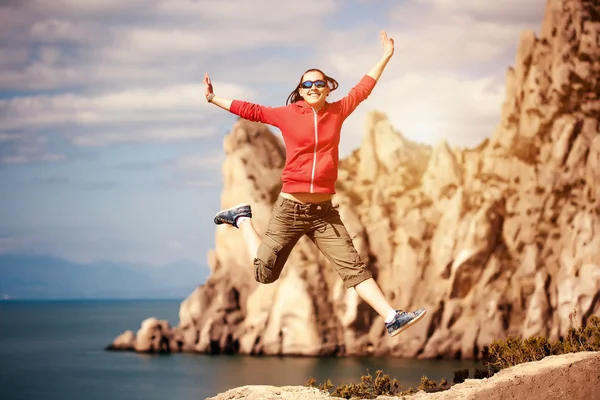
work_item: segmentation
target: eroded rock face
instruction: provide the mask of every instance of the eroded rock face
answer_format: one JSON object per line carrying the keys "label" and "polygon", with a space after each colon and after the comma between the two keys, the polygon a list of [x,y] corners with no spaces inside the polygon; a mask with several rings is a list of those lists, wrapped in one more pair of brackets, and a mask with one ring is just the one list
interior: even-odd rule
{"label": "eroded rock face", "polygon": [[[552,341],[567,333],[568,329],[600,311],[600,19],[597,2],[589,0],[549,0],[539,39],[531,32],[523,33],[514,66],[508,70],[506,96],[500,121],[492,137],[474,149],[452,149],[444,141],[432,148],[410,142],[391,127],[385,115],[375,112],[369,114],[363,146],[341,162],[338,186],[334,200],[362,258],[368,263],[387,298],[398,308],[413,309],[423,306],[429,311],[424,320],[398,337],[389,339],[378,316],[350,290],[345,290],[337,273],[306,237],[294,249],[279,280],[270,285],[256,284],[240,231],[223,225],[216,228],[216,248],[209,255],[212,276],[181,304],[180,323],[167,338],[181,350],[214,353],[335,355],[382,354],[410,357],[476,357],[493,339],[513,335],[548,335]],[[279,189],[285,153],[282,142],[261,125],[239,119],[225,140],[224,187],[221,202],[223,208],[242,202],[252,202],[255,227],[263,234]],[[139,331],[135,341],[118,339],[140,349],[156,348],[155,339],[149,340],[148,329]]]}

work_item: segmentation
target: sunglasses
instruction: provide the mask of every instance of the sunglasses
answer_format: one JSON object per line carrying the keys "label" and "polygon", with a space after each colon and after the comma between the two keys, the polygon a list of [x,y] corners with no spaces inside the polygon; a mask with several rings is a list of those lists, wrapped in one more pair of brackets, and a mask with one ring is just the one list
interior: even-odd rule
{"label": "sunglasses", "polygon": [[326,86],[326,82],[322,80],[311,81],[309,80],[304,82],[300,85],[302,88],[309,89],[313,86],[313,84],[318,88],[323,88]]}

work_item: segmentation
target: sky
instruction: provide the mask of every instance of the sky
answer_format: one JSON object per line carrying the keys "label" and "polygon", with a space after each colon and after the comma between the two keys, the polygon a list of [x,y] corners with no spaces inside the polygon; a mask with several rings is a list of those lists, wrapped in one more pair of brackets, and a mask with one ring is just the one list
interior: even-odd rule
{"label": "sky", "polygon": [[395,129],[410,139],[433,146],[442,139],[454,146],[474,147],[491,134],[499,121],[507,69],[513,65],[520,35],[525,30],[539,32],[546,0],[506,0],[499,2],[472,0],[306,0],[299,2],[265,0],[3,0],[0,5],[0,253],[48,254],[82,262],[99,260],[159,264],[188,259],[206,265],[207,251],[214,247],[214,214],[219,210],[222,185],[223,140],[238,117],[204,101],[203,75],[209,72],[217,95],[272,106],[283,105],[305,69],[319,67],[341,84],[329,101],[340,99],[384,54],[378,34],[383,28],[395,41],[395,53],[370,97],[346,120],[339,152],[344,157],[361,145],[366,112],[374,110],[386,113]]}

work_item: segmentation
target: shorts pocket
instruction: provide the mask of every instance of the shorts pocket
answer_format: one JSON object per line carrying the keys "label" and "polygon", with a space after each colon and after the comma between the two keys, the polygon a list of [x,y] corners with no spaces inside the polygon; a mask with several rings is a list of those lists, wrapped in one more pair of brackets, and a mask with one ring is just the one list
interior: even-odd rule
{"label": "shorts pocket", "polygon": [[276,263],[279,253],[284,245],[278,242],[269,235],[264,235],[262,242],[257,251],[257,258],[264,267],[271,269],[273,269]]}
{"label": "shorts pocket", "polygon": [[346,237],[347,253],[347,259],[350,264],[354,266],[361,265],[362,261],[355,246],[354,245],[352,238],[348,237],[347,239]]}

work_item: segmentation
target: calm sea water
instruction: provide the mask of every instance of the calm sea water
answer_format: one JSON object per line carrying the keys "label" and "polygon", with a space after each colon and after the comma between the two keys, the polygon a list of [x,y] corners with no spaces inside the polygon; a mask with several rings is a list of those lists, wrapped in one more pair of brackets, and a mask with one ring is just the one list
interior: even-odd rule
{"label": "calm sea water", "polygon": [[157,399],[198,400],[213,396],[234,387],[245,385],[302,385],[312,376],[320,383],[330,377],[335,385],[358,381],[367,368],[373,373],[380,368],[398,379],[404,387],[417,386],[423,374],[436,381],[444,377],[452,381],[454,369],[474,367],[474,363],[466,361],[429,361],[382,358],[322,358],[211,356],[185,354],[163,355],[143,355],[127,352],[108,352],[103,349],[119,334],[128,329],[137,330],[144,319],[153,316],[177,326],[180,301],[8,301],[0,302],[0,400],[58,400]]}

